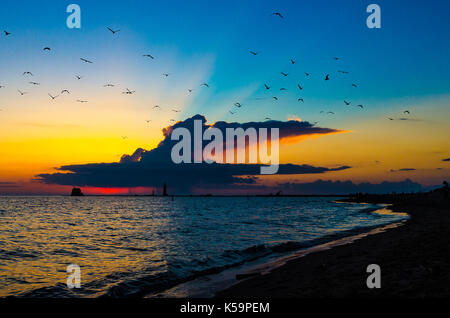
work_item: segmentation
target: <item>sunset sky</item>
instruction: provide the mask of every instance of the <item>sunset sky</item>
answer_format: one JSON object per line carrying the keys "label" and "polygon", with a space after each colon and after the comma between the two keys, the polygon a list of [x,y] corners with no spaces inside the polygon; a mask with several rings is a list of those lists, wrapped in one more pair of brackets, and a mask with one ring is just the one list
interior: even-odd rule
{"label": "sunset sky", "polygon": [[[17,1],[3,0],[0,12],[0,90],[0,194],[65,194],[73,185],[46,184],[35,180],[37,175],[55,173],[60,166],[119,162],[123,154],[133,154],[137,148],[152,150],[164,139],[162,129],[173,124],[170,120],[183,121],[200,113],[210,125],[218,121],[235,122],[263,122],[266,117],[282,122],[293,120],[317,123],[314,127],[329,128],[341,132],[312,136],[306,132],[298,142],[281,141],[280,162],[332,169],[321,173],[289,174],[259,178],[258,184],[275,186],[280,183],[306,183],[323,180],[377,183],[410,179],[426,187],[440,184],[450,177],[450,145],[450,40],[450,1],[375,1],[381,8],[381,29],[368,29],[366,7],[374,1],[232,1],[175,0],[123,1],[73,1],[81,7],[81,29],[69,29],[66,25],[66,1]],[[150,193],[152,186],[81,185],[87,193]],[[59,95],[65,88],[71,92],[52,100],[48,94]],[[132,95],[122,94],[127,88],[136,92]],[[106,27],[121,31],[113,35]],[[284,19],[271,14],[280,11]],[[344,165],[352,168],[333,171]],[[80,58],[91,60],[92,64],[82,62]],[[324,81],[325,74],[330,74],[330,81]],[[232,105],[237,102],[243,105],[239,109]],[[34,76],[22,75],[29,70]],[[115,87],[102,87],[110,82]],[[21,97],[18,90],[28,93]],[[280,72],[290,73],[285,78]],[[30,85],[31,80],[41,85]],[[352,102],[348,107],[343,100]],[[200,85],[208,82],[209,88]]]}

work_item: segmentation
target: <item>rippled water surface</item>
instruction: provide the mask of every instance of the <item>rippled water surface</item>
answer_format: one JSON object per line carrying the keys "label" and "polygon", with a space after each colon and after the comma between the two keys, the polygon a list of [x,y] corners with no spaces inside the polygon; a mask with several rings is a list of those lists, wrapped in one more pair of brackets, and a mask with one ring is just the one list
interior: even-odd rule
{"label": "rippled water surface", "polygon": [[[129,296],[138,296],[165,289],[203,274],[213,273],[243,262],[276,253],[281,253],[305,247],[325,236],[352,229],[390,223],[401,219],[406,216],[384,213],[372,213],[374,205],[335,203],[333,198],[255,197],[178,197],[174,198],[144,197],[0,197],[0,296],[54,297]],[[81,289],[69,290],[66,286],[67,273],[65,268],[70,264],[78,264],[81,268]]]}

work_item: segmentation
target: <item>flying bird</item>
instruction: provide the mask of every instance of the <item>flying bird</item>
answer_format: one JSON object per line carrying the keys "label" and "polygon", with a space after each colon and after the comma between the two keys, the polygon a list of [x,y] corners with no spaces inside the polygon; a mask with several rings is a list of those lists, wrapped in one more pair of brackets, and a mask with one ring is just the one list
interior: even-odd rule
{"label": "flying bird", "polygon": [[255,56],[259,54],[259,52],[251,51],[252,50],[248,51],[253,55]]}
{"label": "flying bird", "polygon": [[327,114],[331,114],[334,115],[335,113],[331,111],[330,111],[328,112],[327,113]]}
{"label": "flying bird", "polygon": [[50,96],[52,100],[54,100],[60,95],[53,96],[49,93],[48,95]]}
{"label": "flying bird", "polygon": [[329,74],[327,74],[325,78],[325,81],[328,81],[329,79]]}
{"label": "flying bird", "polygon": [[360,104],[356,106],[360,107],[362,110],[364,107],[364,106]]}
{"label": "flying bird", "polygon": [[188,92],[191,93],[195,90],[193,89],[188,89]]}
{"label": "flying bird", "polygon": [[239,102],[234,103],[235,106],[239,108],[242,106]]}
{"label": "flying bird", "polygon": [[36,85],[40,85],[40,83],[36,82],[29,82],[29,84]]}
{"label": "flying bird", "polygon": [[292,65],[296,64],[295,63],[295,60],[291,59],[290,60]]}
{"label": "flying bird", "polygon": [[284,88],[280,88],[280,91],[286,91],[288,89]]}
{"label": "flying bird", "polygon": [[339,60],[339,57],[334,57],[334,60],[337,60],[335,61]]}
{"label": "flying bird", "polygon": [[28,72],[24,72],[23,75],[28,75],[33,76],[33,74],[32,73],[27,71]]}
{"label": "flying bird", "polygon": [[181,112],[181,111],[176,109],[172,109],[172,111],[176,113]]}
{"label": "flying bird", "polygon": [[351,104],[351,102],[348,102],[344,100],[344,102],[347,106]]}
{"label": "flying bird", "polygon": [[297,84],[297,85],[299,89],[300,90],[304,89],[303,88],[300,84]]}
{"label": "flying bird", "polygon": [[298,101],[303,102],[304,102],[303,98],[298,98]]}
{"label": "flying bird", "polygon": [[271,118],[267,117],[263,120],[273,120]]}
{"label": "flying bird", "polygon": [[109,83],[104,85],[102,86],[104,87],[114,87],[115,85]]}
{"label": "flying bird", "polygon": [[69,90],[65,89],[61,91],[61,95],[65,93],[70,94]]}
{"label": "flying bird", "polygon": [[280,12],[275,12],[271,14],[274,15],[275,15],[281,18],[285,18],[284,17]]}
{"label": "flying bird", "polygon": [[152,109],[159,108],[160,110],[161,107],[159,105],[155,105],[155,107],[154,105]]}
{"label": "flying bird", "polygon": [[80,58],[80,60],[86,63],[92,64],[93,62],[89,60],[82,58]]}
{"label": "flying bird", "polygon": [[229,113],[233,115],[236,113],[233,113],[230,109]]}
{"label": "flying bird", "polygon": [[406,114],[410,114],[410,111],[408,110],[406,110],[402,113]]}
{"label": "flying bird", "polygon": [[287,77],[289,74],[288,73],[280,72],[283,76]]}
{"label": "flying bird", "polygon": [[265,88],[268,90],[271,88],[266,84],[264,84]]}
{"label": "flying bird", "polygon": [[111,28],[107,27],[108,30],[113,34],[115,34],[121,30],[112,30]]}
{"label": "flying bird", "polygon": [[50,47],[46,47],[42,50],[45,51],[51,51],[51,48]]}
{"label": "flying bird", "polygon": [[309,77],[310,75],[310,73],[305,72],[306,77]]}
{"label": "flying bird", "polygon": [[203,83],[199,86],[204,86],[208,88],[210,87],[207,83]]}
{"label": "flying bird", "polygon": [[20,90],[18,90],[19,94],[22,96],[26,94],[27,94],[27,92],[23,92]]}
{"label": "flying bird", "polygon": [[83,100],[78,99],[77,102],[82,103],[86,103],[89,101]]}
{"label": "flying bird", "polygon": [[126,136],[121,136],[121,138],[124,140],[129,138]]}
{"label": "flying bird", "polygon": [[359,87],[357,85],[353,83],[352,86],[356,88]]}
{"label": "flying bird", "polygon": [[12,33],[5,31],[7,30],[2,31],[4,32],[5,36],[7,36],[11,34]]}
{"label": "flying bird", "polygon": [[273,98],[274,100],[278,100],[278,98],[274,96]]}
{"label": "flying bird", "polygon": [[391,121],[395,120],[392,118],[391,118],[387,118]]}
{"label": "flying bird", "polygon": [[338,71],[338,72],[343,74],[347,74],[350,72],[339,70]]}
{"label": "flying bird", "polygon": [[80,76],[76,75],[74,76],[79,80],[80,80],[84,77],[82,76]]}
{"label": "flying bird", "polygon": [[152,121],[150,120],[146,120],[147,123],[150,123]]}
{"label": "flying bird", "polygon": [[171,74],[167,73],[163,73],[162,75],[166,77],[167,77]]}
{"label": "flying bird", "polygon": [[143,57],[147,57],[153,59],[155,58],[151,55],[149,54],[144,54]]}
{"label": "flying bird", "polygon": [[130,95],[135,93],[135,91],[131,91],[127,88],[126,87],[126,91],[122,92],[122,94],[126,94]]}

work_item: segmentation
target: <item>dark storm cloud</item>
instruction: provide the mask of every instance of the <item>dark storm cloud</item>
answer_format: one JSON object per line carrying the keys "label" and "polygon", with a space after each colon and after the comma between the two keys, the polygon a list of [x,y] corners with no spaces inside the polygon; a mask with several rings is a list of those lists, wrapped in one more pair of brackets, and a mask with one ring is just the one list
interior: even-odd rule
{"label": "dark storm cloud", "polygon": [[[285,138],[309,135],[322,135],[343,132],[335,129],[316,127],[308,122],[292,121],[285,122],[275,121],[246,123],[242,124],[236,123],[217,122],[211,125],[206,124],[206,117],[197,115],[184,121],[163,129],[164,139],[157,147],[149,151],[139,148],[131,155],[124,155],[119,163],[99,163],[63,166],[58,168],[60,172],[49,174],[41,174],[37,176],[37,180],[43,183],[76,186],[111,187],[155,187],[167,182],[173,188],[186,190],[198,186],[223,186],[241,184],[254,184],[257,178],[248,176],[260,175],[260,164],[220,164],[216,163],[210,164],[205,163],[197,164],[174,164],[171,159],[172,148],[178,141],[171,141],[171,133],[175,128],[182,127],[193,132],[194,120],[203,120],[203,131],[213,126],[224,132],[226,128],[234,128],[241,127],[245,129],[249,127],[260,128],[280,128],[280,142]],[[319,167],[308,165],[280,164],[278,174],[319,174],[327,172],[349,169],[349,166],[342,166],[333,168]]]}

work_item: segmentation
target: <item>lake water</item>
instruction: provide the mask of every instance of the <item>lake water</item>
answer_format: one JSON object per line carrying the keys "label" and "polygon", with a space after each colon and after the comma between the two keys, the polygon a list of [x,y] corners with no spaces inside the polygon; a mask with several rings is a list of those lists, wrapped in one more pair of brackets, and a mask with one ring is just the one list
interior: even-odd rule
{"label": "lake water", "polygon": [[[173,199],[160,197],[54,197],[0,197],[0,296],[53,297],[95,297],[100,296],[123,297],[140,296],[161,291],[199,276],[219,272],[224,269],[252,260],[305,248],[331,239],[330,234],[347,235],[346,231],[387,224],[404,219],[405,215],[373,212],[378,206],[361,204],[337,203],[334,198],[300,197],[177,197]],[[81,269],[81,289],[69,289],[66,285],[67,274],[66,269],[69,264],[78,264]]]}

